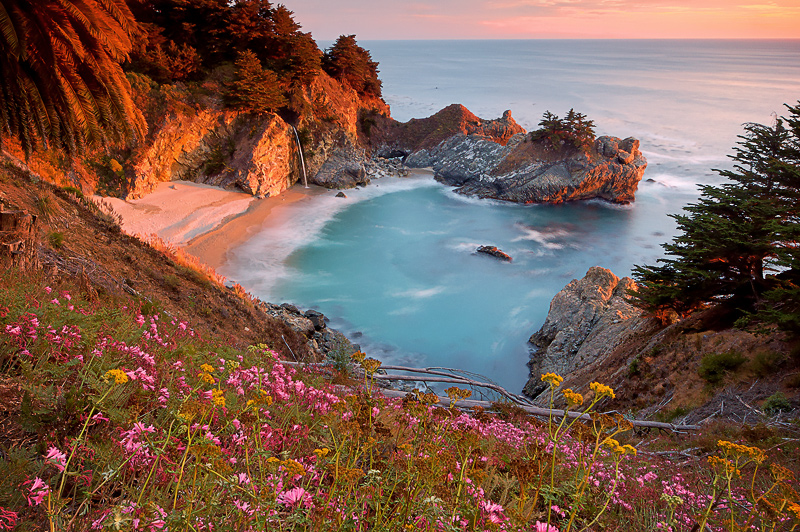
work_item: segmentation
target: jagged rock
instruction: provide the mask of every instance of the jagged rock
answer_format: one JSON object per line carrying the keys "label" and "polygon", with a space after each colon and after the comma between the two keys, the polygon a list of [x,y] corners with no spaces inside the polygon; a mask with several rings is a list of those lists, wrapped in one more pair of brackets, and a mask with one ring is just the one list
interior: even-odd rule
{"label": "jagged rock", "polygon": [[302,314],[300,310],[294,305],[289,303],[284,303],[279,306],[293,314],[300,315]]}
{"label": "jagged rock", "polygon": [[636,282],[626,277],[620,279],[607,269],[599,267],[591,267],[583,279],[573,280],[553,298],[548,315],[543,326],[529,340],[533,347],[530,362],[530,378],[523,390],[524,395],[535,397],[547,388],[540,378],[542,374],[552,372],[564,376],[587,365],[600,363],[622,342],[646,322],[640,310],[628,301],[627,290],[636,290]]}
{"label": "jagged rock", "polygon": [[135,199],[149,193],[157,183],[166,181],[187,180],[225,187],[236,187],[255,196],[269,196],[279,194],[298,181],[300,174],[298,153],[294,133],[289,125],[275,114],[263,118],[212,109],[199,110],[185,109],[167,116],[155,133],[153,141],[133,158],[133,180],[127,198]]}
{"label": "jagged rock", "polygon": [[[486,120],[479,118],[462,105],[452,104],[429,117],[422,119],[412,119],[404,124],[385,117],[376,117],[376,123],[371,129],[369,144],[375,154],[382,157],[391,158],[403,154],[412,154],[424,149],[431,149],[456,134],[470,135],[491,140],[504,146],[515,135],[526,131],[514,121],[510,111],[506,111],[500,119]],[[415,167],[424,167],[430,165],[418,165]]]}
{"label": "jagged rock", "polygon": [[335,197],[340,198],[347,198],[347,196],[343,191],[342,193],[341,191],[337,193]]}
{"label": "jagged rock", "polygon": [[512,262],[512,257],[507,254],[499,249],[495,246],[479,246],[476,251],[479,253],[486,254],[507,262]]}
{"label": "jagged rock", "polygon": [[310,178],[309,182],[332,189],[347,189],[359,186],[366,186],[370,181],[364,165],[366,159],[364,155],[352,148],[343,148],[335,151],[325,162],[316,174]]}
{"label": "jagged rock", "polygon": [[554,156],[545,152],[523,134],[517,134],[505,146],[476,136],[456,135],[444,141],[434,148],[419,150],[406,159],[405,164],[412,167],[433,167],[436,180],[457,187],[458,193],[523,203],[551,203],[598,198],[617,203],[628,203],[634,200],[635,193],[648,163],[639,150],[639,141],[632,138],[621,140],[615,137],[599,137],[592,148],[552,160]]}
{"label": "jagged rock", "polygon": [[321,313],[317,311],[313,310],[307,310],[304,315],[313,323],[315,330],[320,331],[326,327],[326,320],[325,316]]}

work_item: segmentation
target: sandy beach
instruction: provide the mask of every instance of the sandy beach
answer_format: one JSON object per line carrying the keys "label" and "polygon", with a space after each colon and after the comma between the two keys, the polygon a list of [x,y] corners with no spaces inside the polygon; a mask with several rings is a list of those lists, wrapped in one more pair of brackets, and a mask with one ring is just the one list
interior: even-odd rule
{"label": "sandy beach", "polygon": [[270,215],[275,209],[332,192],[321,187],[312,186],[308,188],[298,185],[273,198],[257,199],[245,193],[225,190],[212,186],[182,181],[160,183],[154,192],[140,199],[128,201],[116,198],[99,198],[109,204],[122,218],[122,230],[131,235],[155,235],[168,242],[181,246],[187,252],[215,269],[224,265],[229,251],[242,244],[269,222]]}

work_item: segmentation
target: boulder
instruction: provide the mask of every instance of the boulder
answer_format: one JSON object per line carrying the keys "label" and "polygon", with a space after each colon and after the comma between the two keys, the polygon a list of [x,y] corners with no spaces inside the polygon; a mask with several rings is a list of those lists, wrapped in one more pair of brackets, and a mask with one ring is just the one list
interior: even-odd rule
{"label": "boulder", "polygon": [[304,316],[311,321],[315,329],[319,331],[326,327],[326,320],[325,316],[321,313],[317,311],[313,310],[309,310],[305,312]]}
{"label": "boulder", "polygon": [[507,254],[499,249],[495,246],[479,246],[476,251],[479,253],[486,254],[507,262],[512,262],[512,257]]}
{"label": "boulder", "polygon": [[621,279],[605,268],[591,267],[583,279],[573,280],[553,298],[548,315],[541,329],[531,336],[530,378],[522,391],[526,396],[535,397],[547,389],[547,385],[540,380],[541,375],[552,372],[566,377],[569,373],[592,364],[600,364],[618,346],[646,323],[641,310],[629,303],[627,290],[636,290],[637,286],[632,279],[625,277]]}

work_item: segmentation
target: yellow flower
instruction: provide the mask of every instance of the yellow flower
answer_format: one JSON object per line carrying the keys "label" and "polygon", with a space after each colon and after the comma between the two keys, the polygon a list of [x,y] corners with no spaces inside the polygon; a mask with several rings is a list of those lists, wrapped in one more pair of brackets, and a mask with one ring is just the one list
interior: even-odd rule
{"label": "yellow flower", "polygon": [[572,389],[566,389],[562,392],[567,402],[568,406],[572,407],[573,406],[580,406],[583,404],[584,400],[582,395],[573,391]]}
{"label": "yellow flower", "polygon": [[202,373],[200,376],[200,380],[203,382],[210,384],[214,384],[215,382],[214,378],[208,373]]}
{"label": "yellow flower", "polygon": [[124,371],[117,369],[113,369],[107,371],[104,376],[106,380],[114,379],[115,384],[122,384],[126,383],[129,379],[127,375]]}
{"label": "yellow flower", "polygon": [[367,373],[372,374],[380,367],[382,363],[375,359],[371,358],[367,358],[361,362],[362,366]]}
{"label": "yellow flower", "polygon": [[798,520],[800,520],[800,504],[796,503],[790,503],[787,509],[790,513],[794,514],[794,518]]}
{"label": "yellow flower", "polygon": [[596,382],[590,383],[590,388],[595,394],[596,400],[607,396],[615,399],[615,395],[613,391],[610,387],[603,384]]}
{"label": "yellow flower", "polygon": [[563,377],[560,376],[554,373],[548,373],[546,374],[542,374],[541,379],[543,382],[547,382],[551,388],[557,388],[563,381]]}
{"label": "yellow flower", "polygon": [[226,401],[223,393],[220,389],[216,389],[212,391],[212,403],[217,406],[226,407]]}
{"label": "yellow flower", "polygon": [[214,368],[210,365],[206,363],[205,363],[201,365],[200,368],[203,372],[210,373],[214,372]]}
{"label": "yellow flower", "polygon": [[602,442],[602,445],[604,445],[610,448],[610,449],[614,449],[620,447],[620,446],[619,442],[615,439],[613,438],[609,438]]}
{"label": "yellow flower", "polygon": [[274,465],[272,464],[277,464],[281,463],[281,460],[273,456],[274,457],[271,457],[267,458],[266,462],[269,464]]}
{"label": "yellow flower", "polygon": [[315,449],[313,452],[320,458],[324,457],[328,455],[330,451],[331,450],[327,448],[323,448],[321,449]]}
{"label": "yellow flower", "polygon": [[355,362],[360,363],[364,360],[366,355],[362,352],[358,351],[354,353],[353,353],[350,358]]}
{"label": "yellow flower", "polygon": [[302,464],[296,461],[291,459],[287,459],[281,463],[287,473],[291,476],[303,476],[306,471]]}
{"label": "yellow flower", "polygon": [[637,449],[631,445],[627,444],[622,447],[625,449],[625,454],[631,454],[635,456],[637,455]]}
{"label": "yellow flower", "polygon": [[719,440],[718,445],[724,452],[725,455],[741,456],[752,460],[760,464],[766,459],[766,454],[762,450],[755,447],[750,447],[733,443],[725,440]]}

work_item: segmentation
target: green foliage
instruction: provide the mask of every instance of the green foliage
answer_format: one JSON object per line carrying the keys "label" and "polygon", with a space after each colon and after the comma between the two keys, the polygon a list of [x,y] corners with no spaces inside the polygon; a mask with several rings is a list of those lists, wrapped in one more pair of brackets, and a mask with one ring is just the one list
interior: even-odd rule
{"label": "green foliage", "polygon": [[381,97],[382,83],[378,77],[378,63],[373,61],[369,52],[358,45],[354,35],[341,35],[332,47],[325,51],[322,65],[324,70],[335,79],[345,82],[361,95],[377,97]]}
{"label": "green foliage", "polygon": [[83,199],[85,197],[84,196],[83,192],[79,189],[75,187],[71,186],[67,186],[62,188],[63,191],[69,194],[71,194],[75,196],[79,199]]}
{"label": "green foliage", "polygon": [[221,0],[152,0],[132,7],[139,20],[145,23],[147,34],[133,51],[131,67],[136,71],[148,74],[159,82],[200,80],[219,65],[235,61],[240,54],[249,51],[255,54],[266,68],[274,72],[288,85],[308,86],[320,71],[321,53],[310,34],[300,31],[300,25],[294,21],[292,12],[282,5],[273,6],[268,0],[239,0],[232,2]]}
{"label": "green foliage", "polygon": [[62,232],[54,231],[48,235],[48,241],[50,245],[54,248],[61,248],[64,242],[65,236]]}
{"label": "green foliage", "polygon": [[546,144],[551,149],[560,150],[566,148],[585,149],[591,145],[595,139],[594,122],[587,119],[586,115],[574,111],[574,109],[570,109],[564,119],[546,110],[539,124],[539,129],[532,131],[530,137],[532,141]]}
{"label": "green foliage", "polygon": [[134,137],[143,138],[146,127],[130,96],[130,89],[120,64],[132,47],[131,37],[139,30],[125,0],[36,0],[1,0],[0,5],[0,86],[0,130],[19,139],[26,154],[52,146],[73,154],[81,153],[88,147],[104,147],[110,142],[123,143]]}
{"label": "green foliage", "polygon": [[764,412],[769,415],[774,415],[792,410],[792,406],[786,397],[782,392],[777,392],[766,399],[762,407]]}
{"label": "green foliage", "polygon": [[781,365],[785,357],[781,353],[774,351],[767,350],[756,353],[751,362],[751,367],[758,377],[765,377],[775,373]]}
{"label": "green foliage", "polygon": [[[642,288],[632,296],[637,305],[657,315],[670,308],[684,315],[709,303],[719,303],[750,313],[750,317],[773,323],[796,334],[800,331],[800,249],[795,244],[800,237],[800,225],[796,222],[800,214],[800,102],[795,107],[788,107],[790,116],[777,119],[774,125],[747,124],[732,158],[735,162],[734,170],[716,170],[730,182],[717,186],[702,186],[700,201],[685,207],[685,214],[673,215],[681,232],[672,242],[663,245],[668,258],[660,259],[657,266],[636,266],[634,276]],[[779,276],[767,276],[768,272],[782,271]]]}
{"label": "green foliage", "polygon": [[264,69],[256,54],[248,50],[239,53],[236,63],[236,72],[234,80],[226,87],[225,101],[228,106],[232,108],[257,114],[264,114],[273,112],[287,104],[287,100],[284,96],[276,74],[270,70]]}
{"label": "green foliage", "polygon": [[637,356],[633,358],[630,362],[628,366],[627,374],[629,378],[640,374],[640,358],[637,354]]}
{"label": "green foliage", "polygon": [[727,373],[734,371],[744,364],[747,359],[739,351],[731,350],[720,353],[709,353],[703,356],[698,372],[701,377],[711,384],[719,383]]}

